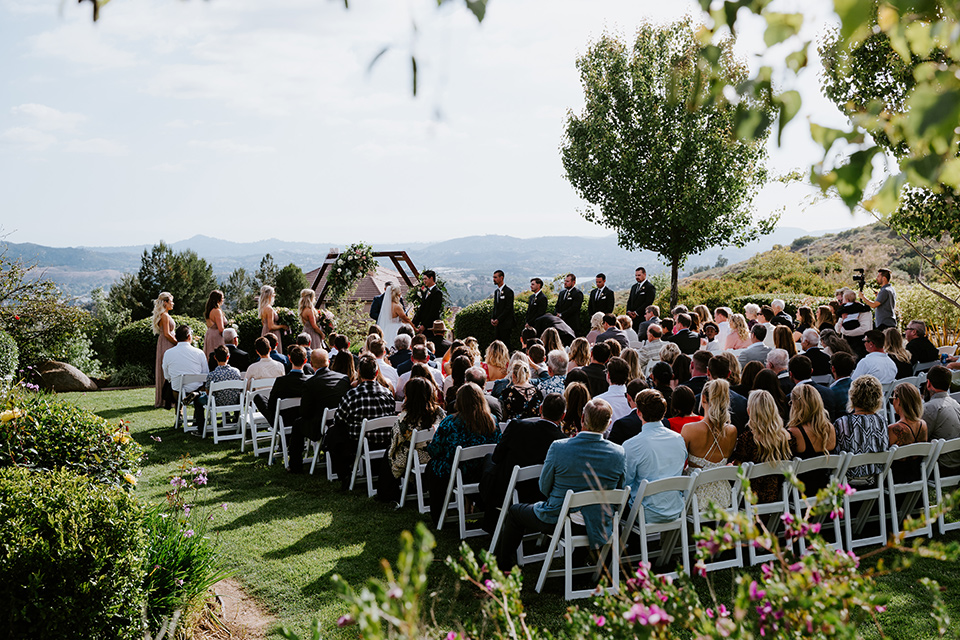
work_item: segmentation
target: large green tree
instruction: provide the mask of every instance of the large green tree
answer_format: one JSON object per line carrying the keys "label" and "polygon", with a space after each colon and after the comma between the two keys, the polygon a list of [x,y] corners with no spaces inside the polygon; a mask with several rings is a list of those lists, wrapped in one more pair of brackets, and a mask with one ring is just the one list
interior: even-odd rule
{"label": "large green tree", "polygon": [[276,279],[276,296],[278,305],[288,307],[295,308],[299,305],[300,294],[302,290],[308,286],[306,278],[302,270],[295,264],[291,263],[279,270]]}
{"label": "large green tree", "polygon": [[154,302],[160,292],[167,291],[173,295],[178,313],[201,318],[209,293],[217,287],[217,282],[213,274],[212,266],[190,249],[177,253],[163,241],[141,255],[141,267],[135,277],[126,277],[117,283],[118,291],[111,290],[110,297],[111,303],[124,301],[130,304],[131,318],[135,320],[150,316]]}
{"label": "large green tree", "polygon": [[[579,115],[569,111],[561,154],[567,178],[583,199],[593,206],[581,212],[587,219],[616,230],[620,246],[629,250],[643,249],[657,252],[671,267],[671,305],[676,303],[678,274],[688,257],[715,246],[741,246],[774,228],[777,215],[754,224],[750,209],[751,200],[765,179],[763,136],[743,141],[734,136],[737,108],[725,102],[703,100],[708,89],[700,80],[700,44],[689,20],[662,27],[647,24],[640,27],[632,44],[607,34],[591,45],[577,62],[585,95],[585,107]],[[746,78],[744,64],[733,57],[729,41],[718,51],[730,83]],[[769,129],[769,117],[757,126]]]}

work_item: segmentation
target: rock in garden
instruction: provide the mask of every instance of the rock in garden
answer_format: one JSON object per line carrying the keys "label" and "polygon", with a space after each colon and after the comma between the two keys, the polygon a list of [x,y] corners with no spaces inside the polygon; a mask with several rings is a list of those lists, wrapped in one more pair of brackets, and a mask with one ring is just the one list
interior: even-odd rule
{"label": "rock in garden", "polygon": [[98,389],[95,383],[84,373],[70,364],[56,361],[49,361],[39,366],[37,370],[41,377],[41,387],[47,390],[59,392],[88,391],[94,391]]}

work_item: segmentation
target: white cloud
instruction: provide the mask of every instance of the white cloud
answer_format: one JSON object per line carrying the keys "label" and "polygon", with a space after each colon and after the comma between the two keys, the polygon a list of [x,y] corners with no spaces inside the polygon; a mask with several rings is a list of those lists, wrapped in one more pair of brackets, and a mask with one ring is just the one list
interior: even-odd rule
{"label": "white cloud", "polygon": [[194,126],[198,126],[204,123],[200,120],[186,121],[182,119],[177,119],[166,123],[166,126],[170,128],[181,129],[188,128]]}
{"label": "white cloud", "polygon": [[95,138],[86,140],[75,140],[68,143],[65,148],[67,152],[113,156],[117,157],[127,155],[128,151],[125,145],[117,142],[101,138]]}
{"label": "white cloud", "polygon": [[189,146],[196,148],[206,149],[228,153],[251,154],[271,154],[276,152],[275,147],[248,144],[229,139],[211,140],[210,141],[194,140],[189,141]]}
{"label": "white cloud", "polygon": [[135,65],[137,61],[136,55],[115,46],[109,42],[109,37],[88,22],[76,22],[72,24],[63,25],[41,33],[31,38],[32,52],[35,56],[64,60],[85,68],[100,69],[107,69],[129,67]]}
{"label": "white cloud", "polygon": [[184,171],[185,167],[184,163],[162,163],[151,167],[151,170],[160,172],[169,173],[178,173]]}
{"label": "white cloud", "polygon": [[15,127],[6,130],[0,134],[0,140],[9,145],[32,151],[41,151],[50,147],[56,143],[57,139],[54,135],[31,128],[25,127]]}
{"label": "white cloud", "polygon": [[46,131],[73,131],[79,123],[85,120],[85,116],[75,113],[63,112],[45,105],[30,103],[12,107],[10,112],[17,116],[22,116],[32,119],[34,127]]}

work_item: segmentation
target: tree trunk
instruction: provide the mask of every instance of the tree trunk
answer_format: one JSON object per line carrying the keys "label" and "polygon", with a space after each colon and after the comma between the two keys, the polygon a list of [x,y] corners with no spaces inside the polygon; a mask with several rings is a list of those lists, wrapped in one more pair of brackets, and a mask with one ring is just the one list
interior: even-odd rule
{"label": "tree trunk", "polygon": [[673,257],[671,260],[671,282],[670,305],[670,310],[664,310],[665,314],[669,315],[669,313],[678,303],[678,281],[679,261],[679,257]]}

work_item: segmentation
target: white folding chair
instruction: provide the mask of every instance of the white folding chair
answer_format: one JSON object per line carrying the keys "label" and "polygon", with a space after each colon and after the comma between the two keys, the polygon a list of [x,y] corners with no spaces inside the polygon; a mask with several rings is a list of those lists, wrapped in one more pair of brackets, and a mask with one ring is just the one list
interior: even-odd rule
{"label": "white folding chair", "polygon": [[[243,399],[244,403],[242,418],[242,425],[241,452],[245,452],[246,445],[250,443],[254,455],[259,456],[262,450],[258,442],[271,436],[272,424],[268,417],[262,415],[257,408],[253,400],[257,395],[268,397],[274,383],[274,378],[267,379],[252,379],[248,381],[248,387]],[[261,425],[265,428],[260,430]]]}
{"label": "white folding chair", "polygon": [[[498,519],[489,547],[490,553],[494,553],[505,522],[507,512],[512,504],[520,503],[517,487],[518,483],[539,478],[542,472],[543,464],[521,467],[515,464],[508,483]],[[522,566],[529,561],[538,561],[543,559],[541,554],[527,555],[523,554],[523,541],[520,543],[517,555],[517,565]],[[532,533],[524,536],[523,540],[540,538],[540,533]]]}
{"label": "white folding chair", "polygon": [[[784,479],[781,488],[780,499],[772,502],[752,504],[745,500],[745,508],[746,516],[751,519],[760,519],[772,536],[777,536],[782,521],[781,517],[790,511],[789,491],[790,487],[788,482]],[[760,478],[775,476],[783,476],[785,472],[794,469],[794,460],[771,463],[750,464],[747,475],[751,483]],[[748,559],[751,566],[772,560],[777,557],[772,553],[760,553],[759,549],[753,545],[748,545]],[[792,547],[792,542],[785,541],[786,546]]]}
{"label": "white folding chair", "polygon": [[[831,483],[842,477],[846,471],[849,454],[845,453],[819,456],[803,460],[794,458],[794,472],[799,476],[806,473],[816,471],[829,471]],[[806,495],[801,496],[799,489],[791,485],[790,488],[795,515],[798,520],[804,518],[804,511],[815,507],[818,503],[816,494],[810,495],[809,491],[805,489]],[[839,518],[833,518],[834,542],[829,545],[838,551],[844,547]],[[807,545],[806,541],[802,536],[799,540],[800,556],[805,555]]]}
{"label": "white folding chair", "polygon": [[[960,451],[960,437],[949,440],[938,439],[939,445],[937,454],[938,458],[938,463],[933,465],[934,469],[934,482],[936,494],[937,506],[942,505],[944,489],[953,489],[960,485],[960,474],[954,475],[944,475],[939,464],[939,459],[946,454],[951,454]],[[942,513],[940,513],[937,519],[939,531],[943,535],[950,531],[960,529],[960,521],[947,523]]]}
{"label": "white folding chair", "polygon": [[493,452],[496,446],[494,443],[469,447],[457,447],[451,468],[451,472],[443,503],[443,508],[437,526],[437,530],[441,530],[451,505],[457,509],[458,513],[459,531],[461,540],[471,537],[486,535],[485,531],[481,528],[467,529],[465,506],[467,496],[479,494],[479,482],[471,483],[465,483],[463,479],[462,464],[468,461],[479,459]]}
{"label": "white folding chair", "polygon": [[[242,414],[246,382],[242,380],[227,380],[211,383],[208,392],[204,426],[202,436],[207,437],[208,427],[212,432],[214,444],[218,444],[222,440],[234,440],[243,438],[243,418]],[[235,404],[219,405],[216,400],[216,392],[234,390],[238,392],[238,399]],[[222,417],[222,429],[236,432],[229,434],[221,434],[218,425],[218,415]],[[236,423],[229,423],[227,413],[233,413],[237,415]]]}
{"label": "white folding chair", "polygon": [[939,360],[934,360],[929,362],[918,363],[914,365],[913,370],[914,375],[917,375],[918,373],[927,371],[935,365],[939,364]]}
{"label": "white folding chair", "polygon": [[[925,534],[928,538],[933,536],[933,528],[930,516],[928,481],[936,465],[940,447],[938,443],[918,442],[901,447],[892,447],[891,471],[887,476],[887,491],[893,536],[899,536],[901,522],[912,513],[918,498],[922,500],[922,513],[924,520],[924,526],[906,534],[906,538]],[[920,466],[920,477],[913,481],[898,483],[894,477],[893,466],[897,461],[913,457],[921,457]],[[897,496],[903,496],[901,508],[897,508]]]}
{"label": "white folding chair", "polygon": [[380,449],[371,449],[368,437],[372,432],[392,429],[398,418],[393,415],[363,420],[352,470],[350,489],[354,489],[361,461],[364,463],[364,471],[366,478],[367,491],[368,497],[376,496],[376,491],[373,486],[373,460],[378,460],[384,457],[386,453],[386,448]]}
{"label": "white folding chair", "polygon": [[[317,467],[323,436],[334,422],[336,412],[336,408],[325,408],[321,418],[321,439],[311,442],[313,449],[313,456],[310,470],[310,474],[313,475]],[[324,457],[324,464],[328,481],[333,481],[336,477],[332,470],[332,465],[329,452],[325,452]]]}
{"label": "white folding chair", "polygon": [[[574,591],[572,587],[572,579],[574,574],[592,573],[597,579],[605,566],[604,562],[608,553],[612,552],[611,566],[612,584],[605,591],[614,594],[619,592],[620,551],[621,545],[619,536],[621,516],[630,494],[630,487],[624,489],[583,491],[578,493],[568,490],[565,496],[554,531],[550,539],[536,587],[537,593],[541,592],[547,578],[562,575],[564,579],[564,596],[566,600],[588,597],[598,590],[594,588]],[[600,506],[611,519],[612,526],[610,538],[601,549],[596,564],[574,568],[573,563],[573,552],[576,547],[588,547],[590,543],[587,534],[574,535],[572,516],[574,512],[588,506]],[[561,546],[564,559],[564,569],[551,571],[550,567]]]}
{"label": "white folding chair", "polygon": [[206,382],[207,374],[181,374],[175,377],[179,380],[179,385],[181,392],[177,393],[177,401],[175,419],[175,427],[182,425],[184,433],[191,431],[196,431],[200,429],[200,425],[193,424],[192,413],[187,405],[183,403],[184,394],[182,392],[183,386],[198,383],[202,384]]}
{"label": "white folding chair", "polygon": [[[894,451],[889,450],[881,452],[856,454],[849,457],[845,475],[849,484],[851,471],[863,465],[873,465],[879,468],[879,472],[866,483],[855,487],[856,491],[851,495],[844,495],[844,513],[843,517],[846,549],[851,552],[857,547],[877,544],[881,545],[887,543],[886,526],[886,503],[884,495],[884,487]],[[879,506],[879,534],[874,536],[859,537],[868,521],[871,521],[870,515],[874,505]],[[861,503],[856,518],[852,513],[851,508],[854,503]]]}
{"label": "white folding chair", "polygon": [[822,374],[824,375],[812,376],[811,380],[815,383],[828,386],[834,382],[834,377],[830,374]]}
{"label": "white folding chair", "polygon": [[287,448],[286,435],[290,433],[292,426],[287,426],[284,421],[282,412],[300,406],[301,402],[301,398],[283,398],[277,402],[271,436],[268,460],[268,464],[272,465],[277,447],[278,441],[282,452],[282,461],[285,467],[287,465],[289,456]]}
{"label": "white folding chair", "polygon": [[[633,505],[624,523],[621,546],[625,549],[629,542],[631,533],[636,533],[639,538],[641,552],[639,556],[634,555],[623,557],[624,562],[632,563],[639,559],[645,562],[649,561],[650,551],[649,546],[651,541],[659,538],[660,547],[655,557],[661,566],[670,560],[677,546],[677,533],[680,537],[679,552],[684,573],[690,575],[690,564],[688,556],[688,545],[687,512],[691,503],[696,476],[670,477],[652,481],[643,480],[633,500]],[[666,492],[682,492],[682,507],[677,517],[667,522],[648,522],[643,504],[643,499]],[[677,576],[677,572],[671,571],[667,575]]]}
{"label": "white folding chair", "polygon": [[[715,482],[726,482],[730,484],[730,512],[735,513],[739,510],[742,494],[739,473],[740,467],[728,465],[723,467],[714,468],[700,471],[694,476],[695,480],[691,492],[690,508],[687,517],[688,523],[692,523],[694,535],[701,533],[703,522],[717,522],[705,519],[705,514],[701,512],[708,505],[701,505],[696,494],[696,488]],[[729,559],[705,562],[704,567],[707,572],[711,571],[743,566],[743,559],[742,546],[738,544],[733,551],[734,557]]]}
{"label": "white folding chair", "polygon": [[436,427],[429,429],[412,431],[407,460],[402,480],[400,506],[405,505],[408,493],[410,476],[414,477],[416,488],[417,505],[419,513],[425,513],[429,511],[429,506],[426,502],[423,478],[423,474],[426,468],[426,464],[420,464],[416,449],[424,447],[432,440],[436,432]]}
{"label": "white folding chair", "polygon": [[892,403],[892,392],[898,382],[882,384],[883,396],[883,402],[882,406],[884,407],[888,421],[892,423],[896,422],[896,417]]}

